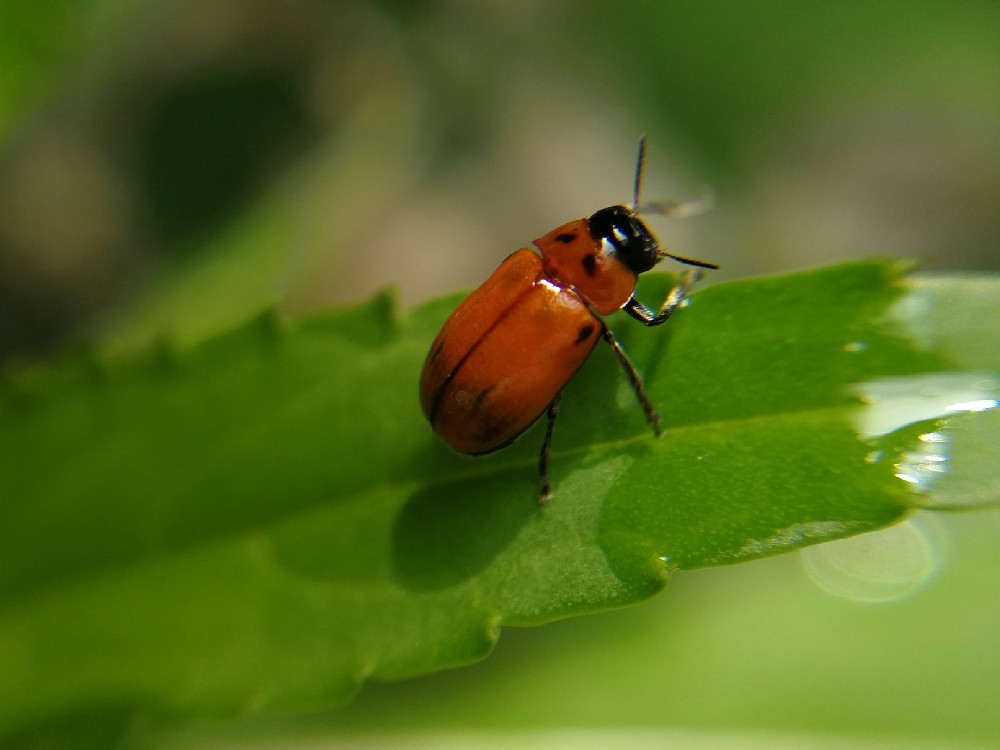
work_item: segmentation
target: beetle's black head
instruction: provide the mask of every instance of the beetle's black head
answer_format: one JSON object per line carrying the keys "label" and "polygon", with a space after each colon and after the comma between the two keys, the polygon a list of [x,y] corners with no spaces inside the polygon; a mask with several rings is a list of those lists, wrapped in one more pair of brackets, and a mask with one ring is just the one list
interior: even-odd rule
{"label": "beetle's black head", "polygon": [[596,240],[607,244],[621,262],[637,275],[650,270],[662,258],[657,240],[645,225],[632,210],[624,206],[619,205],[602,209],[589,217],[589,225],[591,236]]}

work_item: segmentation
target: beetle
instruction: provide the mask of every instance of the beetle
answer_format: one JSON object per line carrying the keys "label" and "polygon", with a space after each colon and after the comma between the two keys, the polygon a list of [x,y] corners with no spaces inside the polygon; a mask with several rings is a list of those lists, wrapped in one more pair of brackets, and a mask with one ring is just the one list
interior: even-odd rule
{"label": "beetle", "polygon": [[[717,264],[676,255],[663,249],[638,214],[687,215],[703,208],[700,202],[639,204],[645,154],[645,136],[639,143],[632,204],[606,207],[586,218],[569,221],[534,241],[538,252],[523,247],[507,257],[487,280],[456,307],[433,342],[423,366],[419,388],[422,410],[435,432],[456,451],[474,455],[487,454],[507,446],[545,414],[547,425],[538,461],[541,505],[553,494],[548,474],[549,455],[561,391],[603,338],[621,364],[656,436],[662,435],[661,420],[634,365],[602,318],[621,308],[648,327],[663,325],[686,300],[689,289],[705,269],[718,269]],[[690,267],[656,312],[635,298],[637,277],[668,257]]]}

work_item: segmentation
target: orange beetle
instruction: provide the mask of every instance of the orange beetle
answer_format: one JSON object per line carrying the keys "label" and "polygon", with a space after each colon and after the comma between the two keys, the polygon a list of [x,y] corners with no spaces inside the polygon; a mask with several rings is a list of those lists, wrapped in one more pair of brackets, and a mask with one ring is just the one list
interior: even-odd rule
{"label": "orange beetle", "polygon": [[421,407],[434,430],[453,448],[463,453],[481,455],[505,447],[531,426],[543,413],[547,413],[547,428],[539,459],[540,503],[552,496],[547,466],[560,392],[603,337],[620,361],[655,433],[661,435],[660,420],[637,371],[601,317],[622,308],[649,327],[662,324],[685,302],[689,287],[701,272],[691,270],[669,294],[656,313],[634,298],[637,276],[667,257],[697,268],[719,268],[716,264],[678,256],[665,251],[638,216],[640,212],[677,215],[690,213],[699,206],[688,203],[639,203],[646,139],[640,139],[632,206],[612,206],[560,226],[534,242],[541,254],[522,247],[503,261],[494,273],[453,311],[433,343],[424,364],[420,384]]}

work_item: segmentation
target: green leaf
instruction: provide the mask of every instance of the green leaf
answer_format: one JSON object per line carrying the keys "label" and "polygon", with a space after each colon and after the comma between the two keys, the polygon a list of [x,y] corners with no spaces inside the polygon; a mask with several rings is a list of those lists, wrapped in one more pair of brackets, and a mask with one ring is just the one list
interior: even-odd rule
{"label": "green leaf", "polygon": [[[362,306],[290,324],[269,315],[188,350],[163,345],[139,359],[91,358],[11,377],[0,394],[0,498],[0,732],[31,731],[58,716],[105,716],[115,726],[137,713],[154,716],[228,714],[242,710],[278,710],[346,701],[364,678],[393,679],[465,663],[488,653],[502,625],[529,624],[634,602],[659,590],[672,571],[759,557],[884,526],[934,495],[933,475],[914,485],[899,478],[928,434],[953,435],[948,465],[997,483],[997,469],[975,445],[997,437],[996,412],[970,413],[947,398],[937,407],[861,402],[913,381],[919,392],[932,377],[946,397],[957,382],[996,400],[998,333],[983,327],[980,348],[935,344],[914,326],[935,324],[934,306],[944,298],[961,310],[965,282],[951,279],[948,294],[927,297],[928,282],[905,282],[891,263],[864,262],[782,277],[724,284],[703,290],[669,325],[650,331],[618,315],[610,321],[642,372],[669,429],[655,441],[613,356],[599,349],[566,391],[553,449],[554,501],[543,509],[536,504],[538,428],[507,450],[478,460],[455,455],[430,434],[417,406],[416,381],[427,346],[456,299],[437,300],[400,317],[385,294]],[[996,314],[997,279],[986,277],[976,314]],[[639,291],[651,304],[665,292],[670,279],[652,276]],[[920,318],[905,306],[916,294],[932,301]],[[967,504],[997,503],[996,494]]]}
{"label": "green leaf", "polygon": [[[398,683],[368,684],[349,708],[274,721],[259,718],[183,730],[166,747],[186,750],[219,746],[244,748],[322,746],[322,740],[359,747],[424,746],[558,747],[560,743],[606,747],[763,748],[822,750],[857,748],[997,748],[1000,717],[993,708],[1000,685],[1000,654],[991,644],[1000,624],[1000,579],[995,575],[1000,511],[976,513],[917,513],[889,529],[745,564],[677,574],[666,592],[639,607],[624,608],[595,617],[572,618],[541,628],[505,630],[494,654],[482,664]],[[806,559],[845,547],[882,545],[922,529],[933,543],[926,573],[914,581],[920,591],[876,605],[829,594],[807,570]],[[868,577],[887,561],[881,572],[897,573],[907,551],[897,548],[891,562],[877,553],[859,572]]]}

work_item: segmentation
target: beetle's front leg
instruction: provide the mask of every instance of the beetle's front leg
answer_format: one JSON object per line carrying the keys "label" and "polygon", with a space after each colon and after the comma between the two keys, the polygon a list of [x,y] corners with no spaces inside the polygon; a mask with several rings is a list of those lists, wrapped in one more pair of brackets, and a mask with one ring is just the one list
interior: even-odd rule
{"label": "beetle's front leg", "polygon": [[701,268],[691,268],[686,271],[682,277],[681,282],[670,291],[657,313],[655,313],[640,302],[633,296],[625,303],[624,308],[628,314],[650,327],[659,325],[667,321],[672,315],[686,300],[691,287],[701,278],[703,273]]}

